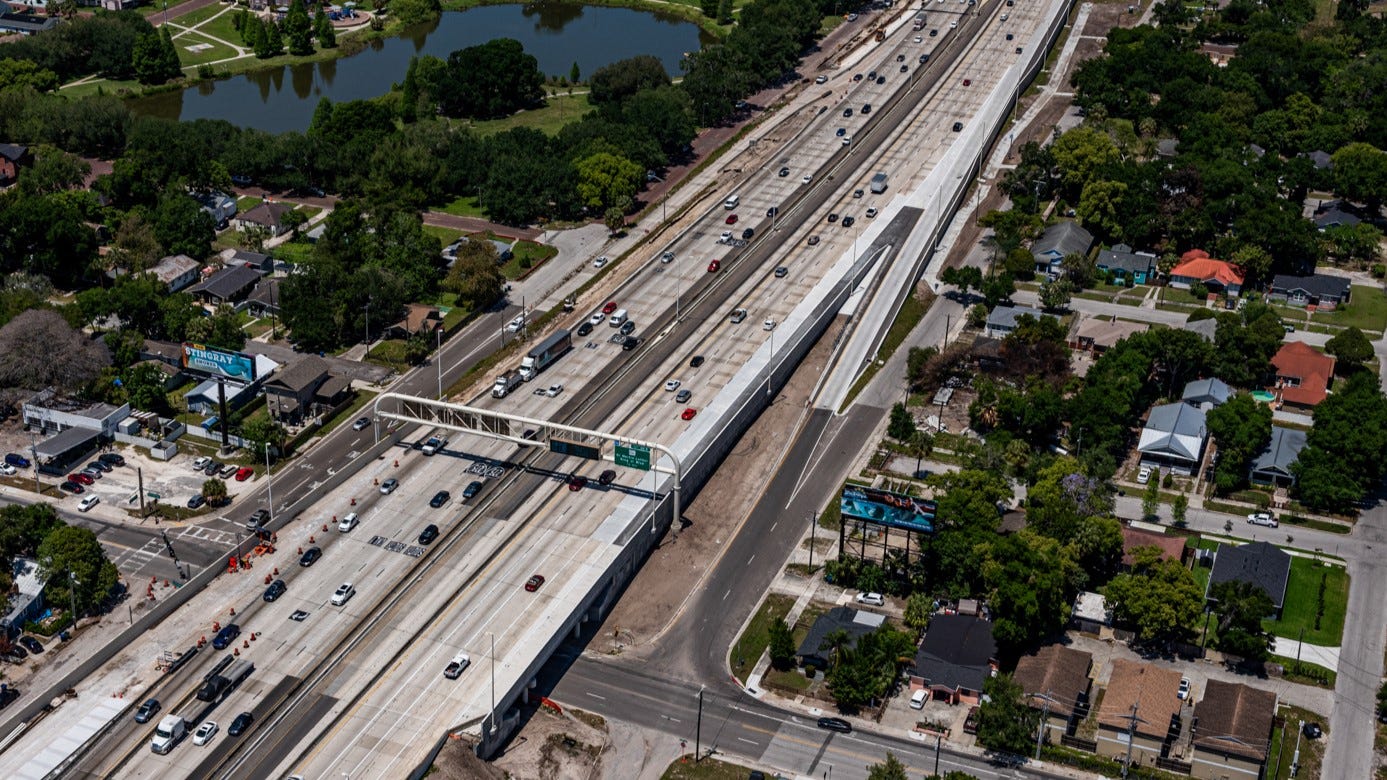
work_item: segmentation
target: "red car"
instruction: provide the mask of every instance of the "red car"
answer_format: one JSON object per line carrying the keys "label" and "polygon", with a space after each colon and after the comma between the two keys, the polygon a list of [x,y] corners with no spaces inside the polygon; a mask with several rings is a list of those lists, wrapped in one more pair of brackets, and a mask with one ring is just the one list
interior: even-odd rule
{"label": "red car", "polygon": [[964,79],[963,82],[963,86],[967,87],[971,85],[971,80],[969,79]]}
{"label": "red car", "polygon": [[604,306],[602,310],[603,313],[609,315],[616,311],[618,304],[614,301],[608,301]]}
{"label": "red car", "polygon": [[691,420],[695,417],[697,413],[696,409],[692,407],[687,407],[681,415],[681,419],[687,421]]}
{"label": "red car", "polygon": [[251,467],[241,467],[236,472],[234,476],[236,481],[245,481],[254,475],[254,469]]}
{"label": "red car", "polygon": [[571,475],[568,480],[568,489],[575,492],[579,491],[585,487],[588,481],[588,480],[585,476],[575,475]]}
{"label": "red car", "polygon": [[77,473],[68,474],[67,480],[84,485],[90,485],[94,484],[93,478],[85,474]]}
{"label": "red car", "polygon": [[535,592],[542,586],[546,579],[541,575],[535,574],[528,579],[524,587],[527,592]]}
{"label": "red car", "polygon": [[709,273],[717,273],[720,269],[720,260],[712,260],[709,264],[707,269]]}
{"label": "red car", "polygon": [[735,224],[738,220],[738,214],[730,214],[725,218],[725,223],[729,225]]}

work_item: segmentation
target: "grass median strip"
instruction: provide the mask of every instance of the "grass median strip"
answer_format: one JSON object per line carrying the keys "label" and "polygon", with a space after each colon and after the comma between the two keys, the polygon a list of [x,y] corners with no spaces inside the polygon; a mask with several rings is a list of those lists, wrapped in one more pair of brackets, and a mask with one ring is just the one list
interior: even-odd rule
{"label": "grass median strip", "polygon": [[768,646],[770,626],[778,619],[783,619],[795,601],[788,596],[777,594],[769,594],[732,648],[731,656],[732,672],[740,680],[745,680]]}

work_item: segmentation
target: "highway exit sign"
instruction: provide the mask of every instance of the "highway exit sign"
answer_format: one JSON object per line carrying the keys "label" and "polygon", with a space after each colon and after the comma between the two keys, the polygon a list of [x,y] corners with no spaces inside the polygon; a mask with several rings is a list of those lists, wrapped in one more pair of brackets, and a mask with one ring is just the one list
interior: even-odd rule
{"label": "highway exit sign", "polygon": [[651,451],[649,447],[641,445],[616,443],[614,449],[614,462],[619,466],[644,470],[651,470]]}

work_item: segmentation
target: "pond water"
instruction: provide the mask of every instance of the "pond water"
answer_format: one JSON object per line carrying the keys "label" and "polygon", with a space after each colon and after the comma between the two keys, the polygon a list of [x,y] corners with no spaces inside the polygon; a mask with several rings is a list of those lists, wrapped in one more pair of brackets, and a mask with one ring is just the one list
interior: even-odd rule
{"label": "pond water", "polygon": [[567,76],[576,61],[584,79],[602,65],[645,53],[660,58],[670,76],[678,77],[683,54],[700,49],[709,39],[696,25],[673,16],[629,9],[546,2],[527,5],[498,5],[444,13],[437,22],[408,29],[398,36],[373,41],[359,53],[329,61],[272,68],[131,101],[133,111],[176,119],[221,119],[274,133],[307,129],[319,98],[327,97],[335,102],[375,97],[386,93],[403,78],[411,57],[428,54],[445,59],[451,52],[498,38],[514,38],[522,43],[526,52],[536,57],[542,74]]}

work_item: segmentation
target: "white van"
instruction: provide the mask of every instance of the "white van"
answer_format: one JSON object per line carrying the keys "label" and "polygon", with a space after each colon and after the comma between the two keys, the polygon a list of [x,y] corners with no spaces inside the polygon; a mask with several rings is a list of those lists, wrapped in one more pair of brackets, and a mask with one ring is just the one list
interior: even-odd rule
{"label": "white van", "polygon": [[624,309],[617,309],[610,317],[608,322],[611,327],[617,328],[624,324],[628,319],[628,312]]}
{"label": "white van", "polygon": [[727,210],[732,210],[738,207],[740,201],[738,195],[732,195],[725,200],[724,207]]}

